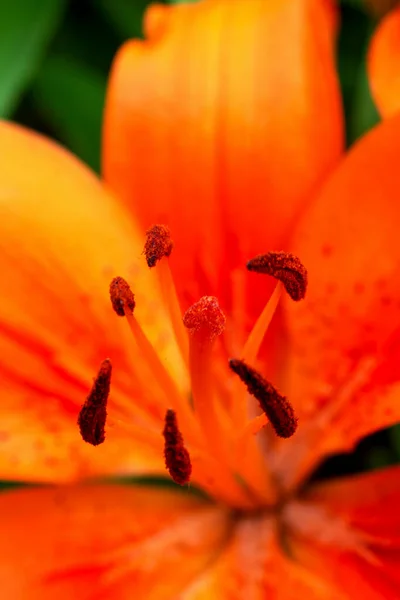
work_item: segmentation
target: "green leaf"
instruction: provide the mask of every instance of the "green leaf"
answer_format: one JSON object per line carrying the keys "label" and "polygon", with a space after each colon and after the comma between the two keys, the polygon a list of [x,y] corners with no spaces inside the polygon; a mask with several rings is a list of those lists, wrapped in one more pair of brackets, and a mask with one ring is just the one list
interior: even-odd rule
{"label": "green leaf", "polygon": [[353,7],[355,8],[364,9],[364,0],[341,0],[341,4]]}
{"label": "green leaf", "polygon": [[390,440],[392,444],[393,449],[396,455],[397,460],[399,460],[400,458],[400,425],[397,425],[392,427],[389,431]]}
{"label": "green leaf", "polygon": [[145,10],[149,4],[149,0],[93,0],[97,8],[101,10],[107,19],[110,20],[118,34],[124,39],[128,39],[134,37],[142,37],[142,23]]}
{"label": "green leaf", "polygon": [[20,97],[33,78],[41,62],[49,43],[53,37],[64,13],[66,0],[3,0],[0,4],[0,117],[8,117],[17,106]]}
{"label": "green leaf", "polygon": [[348,131],[350,140],[353,142],[368,131],[380,121],[378,113],[371,97],[366,70],[365,59],[360,67],[356,78],[353,96],[351,111],[349,117]]}
{"label": "green leaf", "polygon": [[375,22],[366,15],[359,11],[351,9],[343,10],[344,21],[342,26],[339,49],[339,70],[341,77],[346,115],[347,139],[349,145],[353,144],[357,139],[368,131],[379,122],[379,116],[371,97],[366,69],[366,57],[370,43],[371,36],[375,28]]}
{"label": "green leaf", "polygon": [[61,141],[66,145],[94,170],[99,171],[100,161],[100,144],[102,117],[106,86],[106,76],[93,68],[70,57],[58,56],[51,56],[44,64],[41,70],[32,90],[34,102],[37,110],[45,121],[49,124]]}
{"label": "green leaf", "polygon": [[372,105],[369,95],[365,72],[365,57],[370,37],[374,27],[373,21],[366,15],[360,11],[349,6],[342,6],[342,20],[339,38],[338,51],[338,67],[346,119],[346,134],[348,146],[352,144],[356,138],[375,122]]}
{"label": "green leaf", "polygon": [[383,446],[378,446],[371,449],[369,453],[367,453],[366,460],[367,466],[371,469],[375,469],[382,468],[389,465],[394,463],[392,454],[389,449]]}
{"label": "green leaf", "polygon": [[174,483],[170,477],[154,476],[121,476],[119,477],[105,478],[105,481],[109,484],[119,484],[137,486],[143,486],[163,489],[168,488],[173,489],[176,491],[182,490],[185,495],[191,495],[205,499],[208,498],[207,494],[200,488],[195,485],[190,484],[184,488],[179,487],[176,483]]}

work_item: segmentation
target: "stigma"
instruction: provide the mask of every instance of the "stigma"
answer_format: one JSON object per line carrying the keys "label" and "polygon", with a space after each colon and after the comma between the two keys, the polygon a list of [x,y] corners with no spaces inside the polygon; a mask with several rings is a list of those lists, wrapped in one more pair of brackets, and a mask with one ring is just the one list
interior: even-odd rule
{"label": "stigma", "polygon": [[226,318],[218,303],[217,298],[212,296],[204,296],[197,302],[190,307],[185,313],[183,317],[183,323],[192,336],[198,336],[213,340],[223,332],[226,322]]}

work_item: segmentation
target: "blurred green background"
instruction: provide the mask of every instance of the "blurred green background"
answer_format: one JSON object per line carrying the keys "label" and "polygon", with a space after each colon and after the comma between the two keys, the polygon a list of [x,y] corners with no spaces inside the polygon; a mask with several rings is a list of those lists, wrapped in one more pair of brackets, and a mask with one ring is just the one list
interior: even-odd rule
{"label": "blurred green background", "polygon": [[[51,136],[70,149],[94,169],[99,171],[101,121],[108,72],[115,52],[126,39],[142,36],[142,18],[149,0],[0,0],[0,117],[12,119]],[[347,141],[350,145],[379,120],[370,96],[366,77],[365,58],[369,39],[377,23],[377,18],[367,8],[367,0],[344,0],[340,3],[341,17],[337,59],[343,94],[347,126]],[[332,459],[323,469],[329,472],[348,471],[400,461],[400,430],[395,428],[364,440],[352,457]]]}

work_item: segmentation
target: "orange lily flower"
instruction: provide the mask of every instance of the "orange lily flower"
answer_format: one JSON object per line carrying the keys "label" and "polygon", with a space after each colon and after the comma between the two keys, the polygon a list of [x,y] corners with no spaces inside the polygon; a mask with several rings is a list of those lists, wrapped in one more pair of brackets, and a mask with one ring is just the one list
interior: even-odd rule
{"label": "orange lily flower", "polygon": [[[70,154],[40,136],[7,122],[0,125],[2,307],[0,311],[1,377],[0,473],[3,478],[53,484],[1,494],[0,582],[5,599],[164,599],[186,600],[251,598],[348,600],[360,595],[369,600],[398,598],[400,469],[396,468],[312,484],[309,476],[327,455],[351,449],[364,435],[400,421],[398,358],[400,245],[398,235],[400,172],[392,167],[400,151],[400,117],[391,117],[342,158],[342,118],[333,57],[334,13],[327,0],[204,0],[196,4],[151,8],[146,17],[147,42],[129,42],[119,53],[111,77],[105,120],[103,184]],[[189,489],[82,482],[99,475],[166,475],[166,466],[177,483],[193,482],[207,497],[190,493]],[[88,397],[88,382],[99,371]],[[172,253],[167,225],[174,240]]]}

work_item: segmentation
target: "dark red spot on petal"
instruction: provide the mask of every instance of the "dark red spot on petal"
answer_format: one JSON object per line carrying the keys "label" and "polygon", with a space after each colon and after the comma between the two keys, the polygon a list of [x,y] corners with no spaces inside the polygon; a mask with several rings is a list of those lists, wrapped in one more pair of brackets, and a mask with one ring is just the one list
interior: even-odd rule
{"label": "dark red spot on petal", "polygon": [[383,306],[389,306],[392,304],[393,300],[390,296],[386,295],[380,298],[380,301]]}
{"label": "dark red spot on petal", "polygon": [[365,291],[365,284],[362,282],[356,282],[354,285],[354,292],[357,294],[363,294]]}
{"label": "dark red spot on petal", "polygon": [[321,247],[321,252],[323,256],[327,257],[331,256],[333,252],[333,248],[331,245],[327,244],[326,244]]}

